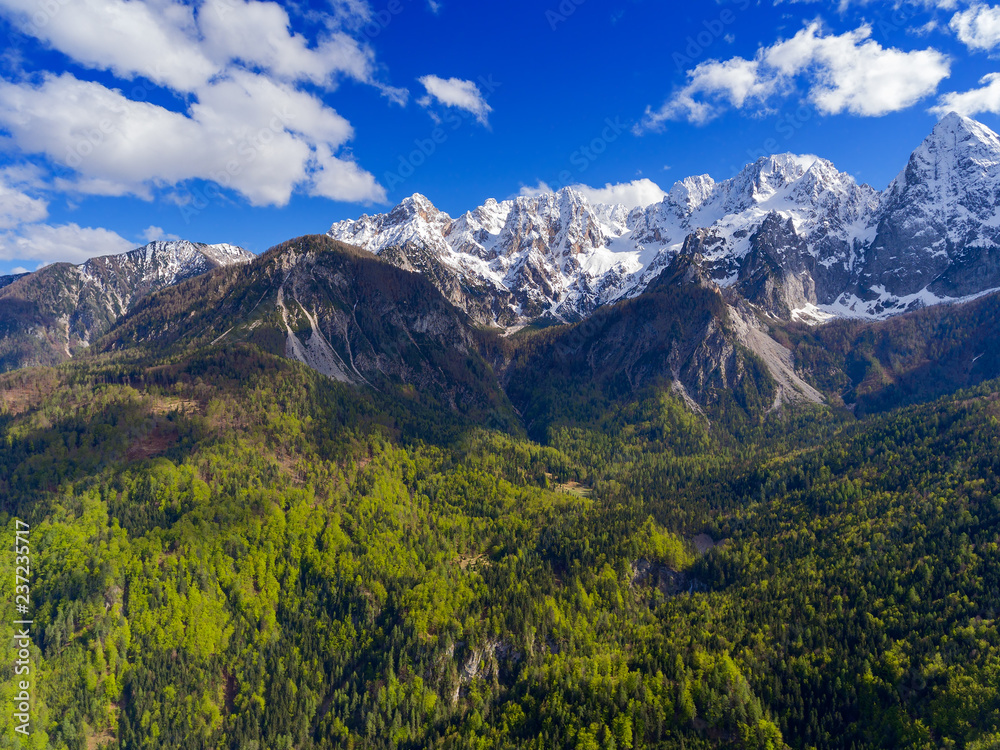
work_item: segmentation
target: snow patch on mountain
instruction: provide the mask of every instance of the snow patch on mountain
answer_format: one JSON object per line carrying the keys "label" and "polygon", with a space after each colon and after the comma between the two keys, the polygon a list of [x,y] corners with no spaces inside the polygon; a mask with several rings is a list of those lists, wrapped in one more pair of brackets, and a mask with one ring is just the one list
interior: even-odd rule
{"label": "snow patch on mountain", "polygon": [[851,293],[844,293],[833,303],[801,311],[798,318],[807,322],[810,314],[820,322],[834,318],[847,318],[865,320],[882,320],[921,308],[945,304],[962,304],[999,291],[1000,287],[988,288],[975,293],[959,297],[943,296],[936,294],[926,287],[912,294],[900,296],[895,295],[880,287],[874,290],[878,296],[873,300],[862,299]]}
{"label": "snow patch on mountain", "polygon": [[228,244],[209,245],[180,240],[176,241],[154,241],[123,254],[92,258],[76,267],[83,283],[97,289],[104,298],[110,314],[118,318],[129,310],[134,302],[145,295],[218,267],[248,262],[257,256],[242,248]]}
{"label": "snow patch on mountain", "polygon": [[0,370],[43,364],[55,364],[90,346],[95,339],[103,335],[142,298],[161,289],[218,267],[247,262],[256,256],[232,244],[208,245],[183,241],[157,241],[123,254],[95,257],[77,266],[66,263],[52,264],[30,274],[21,275],[0,286],[0,298],[6,317],[5,331],[0,337],[0,349],[8,352],[6,357],[0,356]]}
{"label": "snow patch on mountain", "polygon": [[[472,286],[486,285],[511,294],[508,306],[515,324],[544,314],[567,322],[585,317],[598,307],[640,292],[680,251],[686,237],[698,228],[709,227],[714,236],[708,261],[739,258],[748,251],[750,230],[772,212],[791,219],[802,233],[842,238],[846,244],[859,223],[865,227],[878,195],[868,186],[858,186],[850,176],[836,171],[830,163],[814,157],[785,154],[760,159],[732,179],[717,183],[709,176],[690,177],[675,184],[661,202],[630,210],[622,205],[592,204],[582,192],[570,186],[557,192],[488,202],[454,219],[435,208],[426,197],[418,194],[405,199],[389,213],[334,223],[328,235],[380,255],[388,249],[417,245],[463,277]],[[851,256],[824,258],[825,262],[851,264]],[[727,268],[717,279],[724,283],[733,273]],[[497,324],[496,318],[482,322]]]}
{"label": "snow patch on mountain", "polygon": [[[795,318],[815,323],[834,317],[886,317],[918,306],[958,300],[1000,285],[1000,138],[988,128],[970,119],[950,113],[912,154],[907,168],[881,193],[840,171],[828,160],[812,155],[779,154],[758,159],[730,179],[718,182],[706,174],[677,181],[661,201],[631,209],[623,205],[593,204],[577,187],[499,201],[492,199],[454,219],[417,193],[387,213],[333,224],[328,235],[423,272],[436,265],[435,282],[449,298],[486,325],[521,325],[543,316],[570,322],[585,317],[598,307],[639,293],[682,251],[697,252],[714,282],[726,288],[754,283],[761,294],[775,284],[792,283],[795,292],[780,296],[795,303],[781,308]],[[475,302],[490,294],[496,305]],[[775,276],[768,283],[760,274]]]}

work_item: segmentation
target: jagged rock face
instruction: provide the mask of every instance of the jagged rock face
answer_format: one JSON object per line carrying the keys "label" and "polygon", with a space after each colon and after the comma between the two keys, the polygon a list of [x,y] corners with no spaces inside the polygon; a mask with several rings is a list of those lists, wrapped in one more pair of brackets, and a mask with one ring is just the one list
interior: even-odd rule
{"label": "jagged rock face", "polygon": [[380,254],[381,258],[401,269],[423,274],[429,279],[448,301],[467,312],[473,320],[486,324],[496,322],[502,325],[511,325],[515,319],[511,312],[514,301],[513,295],[506,288],[497,285],[489,278],[484,278],[465,271],[461,265],[457,266],[443,262],[427,244],[407,239],[403,244],[388,247]]}
{"label": "jagged rock face", "polygon": [[[997,220],[997,210],[1000,203],[1000,140],[991,130],[971,120],[952,113],[941,120],[931,134],[912,155],[906,168],[894,181],[883,196],[883,206],[877,234],[869,250],[861,280],[864,286],[879,293],[884,290],[898,297],[916,294],[927,288],[938,296],[960,297],[1000,285],[1000,275],[990,252],[1000,240],[1000,224]],[[978,267],[979,274],[966,271]],[[983,260],[990,268],[981,268]]]}
{"label": "jagged rock face", "polygon": [[120,350],[140,346],[161,352],[182,352],[210,345],[250,343],[274,354],[298,361],[336,381],[388,392],[399,390],[408,397],[417,392],[449,408],[472,414],[505,413],[505,400],[488,365],[478,352],[480,335],[466,315],[440,295],[426,276],[404,270],[323,235],[299,237],[274,247],[247,266],[195,277],[147,300],[99,343],[103,350]]}
{"label": "jagged rock face", "polygon": [[69,358],[104,333],[137,302],[149,294],[217,267],[246,262],[256,256],[233,245],[207,245],[183,241],[155,242],[124,254],[94,258],[78,266],[62,263],[48,266],[34,273],[20,276],[0,287],[0,370],[16,369],[25,366],[57,364]]}
{"label": "jagged rock face", "polygon": [[[792,222],[806,243],[798,248],[824,276],[846,275],[854,260],[851,232],[878,203],[875,191],[836,171],[827,161],[789,155],[762,158],[731,179],[718,184],[706,175],[678,181],[663,202],[630,210],[623,206],[592,205],[582,193],[570,187],[556,193],[499,202],[492,200],[452,221],[420,194],[407,199],[387,214],[334,224],[329,236],[365,248],[405,268],[418,266],[410,259],[418,254],[425,263],[423,269],[446,296],[481,323],[505,326],[547,317],[570,322],[585,318],[600,306],[639,294],[680,252],[688,235],[705,229],[703,252],[716,280],[724,284],[736,281],[742,259],[750,252],[749,239],[769,214],[776,212]],[[823,295],[831,300],[843,290],[829,291],[821,284]],[[497,305],[483,304],[482,294],[492,295]]]}
{"label": "jagged rock face", "polygon": [[422,195],[413,195],[387,214],[336,223],[328,234],[337,240],[363,247],[404,268],[412,268],[428,274],[442,293],[481,324],[508,326],[548,314],[560,319],[577,319],[620,295],[620,287],[627,286],[631,275],[643,268],[633,253],[612,253],[607,246],[626,229],[628,214],[622,207],[593,207],[581,193],[568,188],[558,193],[499,202],[492,200],[454,220],[438,210]]}
{"label": "jagged rock face", "polygon": [[558,328],[541,337],[527,354],[518,358],[505,373],[505,384],[512,401],[522,412],[529,429],[543,434],[547,426],[538,406],[546,404],[552,390],[586,394],[589,400],[599,393],[610,400],[630,396],[649,388],[669,390],[681,398],[694,411],[710,414],[735,408],[758,414],[790,402],[823,402],[823,396],[803,381],[795,371],[790,351],[771,338],[755,310],[729,290],[723,290],[708,277],[701,255],[678,255],[641,295],[598,309],[591,317],[575,325]]}
{"label": "jagged rock face", "polygon": [[761,158],[730,179],[718,183],[705,174],[676,182],[662,202],[629,210],[622,206],[591,205],[583,195],[570,187],[553,194],[488,202],[454,220],[433,207],[422,195],[407,199],[389,214],[334,224],[329,235],[379,254],[406,244],[403,254],[389,252],[388,259],[422,255],[423,268],[447,297],[483,324],[507,326],[546,317],[571,322],[587,317],[598,307],[639,294],[679,254],[695,247],[712,279],[723,287],[743,288],[765,311],[777,316],[817,321],[836,317],[882,318],[920,306],[965,297],[1000,287],[1000,139],[985,126],[954,114],[945,117],[912,156],[906,170],[881,194],[838,170],[827,160],[783,154]]}
{"label": "jagged rock face", "polygon": [[[286,335],[285,354],[339,381],[378,386],[384,378],[422,388],[448,389],[441,376],[438,352],[463,359],[474,347],[472,335],[458,310],[428,294],[427,281],[417,276],[407,279],[386,264],[366,265],[350,256],[331,251],[323,242],[305,238],[278,247],[273,254],[283,256],[284,272],[270,281],[278,286],[276,298]],[[269,273],[263,267],[257,273]]]}
{"label": "jagged rock face", "polygon": [[796,234],[792,220],[782,221],[778,214],[770,214],[750,239],[750,249],[740,265],[735,286],[744,298],[771,314],[786,319],[791,317],[792,311],[816,303],[815,260],[809,253],[807,244]]}

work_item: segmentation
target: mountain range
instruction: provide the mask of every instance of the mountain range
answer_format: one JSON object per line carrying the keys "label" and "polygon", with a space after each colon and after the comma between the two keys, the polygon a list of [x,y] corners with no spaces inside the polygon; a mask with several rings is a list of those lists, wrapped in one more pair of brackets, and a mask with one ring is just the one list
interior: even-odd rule
{"label": "mountain range", "polygon": [[[416,393],[445,408],[539,428],[549,418],[535,417],[541,393],[554,387],[598,394],[596,404],[626,398],[647,388],[666,388],[709,418],[731,413],[762,414],[788,403],[841,403],[871,408],[905,398],[899,379],[941,356],[893,334],[864,358],[858,332],[834,324],[840,318],[866,325],[943,301],[979,297],[1000,286],[1000,267],[994,262],[1000,234],[1000,138],[973,120],[950,114],[939,123],[885,192],[879,193],[815,157],[784,155],[761,158],[724,183],[705,176],[680,180],[661,202],[644,207],[592,205],[578,189],[487,204],[454,220],[417,194],[386,214],[336,224],[327,235],[292,239],[258,257],[236,246],[159,241],[122,255],[96,258],[81,265],[55,264],[32,274],[0,279],[0,370],[59,363],[84,351],[142,351],[157,356],[204,347],[248,344],[303,363],[334,380],[387,392]],[[943,383],[974,383],[991,376],[992,358],[966,371],[935,371]],[[952,352],[961,361],[983,355],[963,348]],[[811,334],[796,325],[826,322]]]}
{"label": "mountain range", "polygon": [[784,154],[762,157],[722,183],[704,175],[679,180],[660,203],[630,209],[622,205],[592,205],[583,193],[570,186],[555,193],[487,202],[453,220],[419,193],[406,199],[388,213],[332,224],[329,236],[371,251],[401,268],[424,272],[445,296],[481,324],[511,327],[539,321],[570,322],[585,318],[599,307],[640,294],[677,255],[696,256],[714,284],[734,289],[764,312],[780,318],[820,321],[835,317],[881,319],[923,306],[965,298],[1000,287],[997,245],[1000,234],[1000,138],[983,124],[953,113],[942,119],[885,191],[879,192],[819,157]]}
{"label": "mountain range", "polygon": [[88,347],[93,340],[105,333],[142,298],[149,294],[215,268],[248,261],[257,256],[241,248],[226,244],[209,245],[184,241],[155,241],[127,253],[93,258],[82,264],[55,263],[30,274],[0,277],[0,371],[29,366],[58,364]]}
{"label": "mountain range", "polygon": [[[0,421],[0,508],[9,544],[31,553],[31,735],[24,747],[113,749],[300,748],[559,750],[685,747],[747,750],[1000,747],[1000,537],[1000,295],[995,275],[996,137],[970,120],[944,119],[887,191],[879,194],[813,157],[769,156],[722,184],[701,177],[680,182],[661,203],[637,209],[591,205],[579,190],[492,203],[453,222],[422,197],[341,227],[351,242],[318,233],[285,241],[257,256],[233,246],[170,242],[0,280],[0,370]],[[0,679],[0,700],[22,706],[23,683]],[[16,642],[24,622],[0,621],[4,639]],[[14,736],[13,712],[0,715],[0,729]],[[9,556],[6,577],[13,597],[16,557]]]}

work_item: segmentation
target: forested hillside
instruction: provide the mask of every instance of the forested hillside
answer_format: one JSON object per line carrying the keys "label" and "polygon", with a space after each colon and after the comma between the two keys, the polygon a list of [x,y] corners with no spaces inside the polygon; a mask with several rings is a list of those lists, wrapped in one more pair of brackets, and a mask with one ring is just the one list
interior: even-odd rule
{"label": "forested hillside", "polygon": [[[1000,740],[1000,645],[995,620],[1000,603],[1000,406],[997,381],[860,421],[843,409],[803,405],[739,420],[737,433],[687,407],[679,394],[653,385],[589,411],[550,406],[543,435],[442,405],[436,395],[345,385],[250,342],[223,340],[161,359],[120,350],[63,365],[9,373],[0,380],[0,488],[6,544],[12,541],[15,516],[32,524],[38,732],[20,746],[2,713],[4,747],[98,748],[756,748],[995,747]],[[5,556],[1,577],[4,599],[12,601],[12,557]],[[12,698],[11,666],[3,666],[4,703]]]}
{"label": "forested hillside", "polygon": [[775,327],[775,335],[787,346],[794,350],[797,364],[822,389],[839,401],[856,406],[859,414],[881,411],[938,397],[964,387],[969,387],[1000,376],[1000,295],[992,294],[965,304],[930,307],[874,325],[857,321],[835,321],[823,326],[811,327],[800,324],[787,324]]}
{"label": "forested hillside", "polygon": [[1000,0],[653,0],[482,2],[467,0],[0,0],[0,348],[0,750],[1000,750]]}

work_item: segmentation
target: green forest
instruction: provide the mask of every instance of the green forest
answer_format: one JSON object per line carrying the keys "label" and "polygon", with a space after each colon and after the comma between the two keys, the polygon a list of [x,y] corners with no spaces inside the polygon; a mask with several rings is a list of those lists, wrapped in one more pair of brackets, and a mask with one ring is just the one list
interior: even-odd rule
{"label": "green forest", "polygon": [[[115,353],[5,374],[0,381],[0,517],[5,549],[12,550],[16,519],[31,524],[35,731],[26,739],[12,731],[12,708],[0,712],[0,748],[285,750],[291,748],[617,750],[648,748],[928,748],[1000,749],[1000,382],[990,381],[946,396],[861,417],[837,406],[801,406],[738,421],[695,413],[668,389],[651,387],[618,401],[556,391],[535,395],[550,411],[528,431],[512,425],[506,414],[466,416],[408,392],[345,386],[247,342],[137,363]],[[0,556],[2,600],[14,602],[14,556]],[[11,663],[0,664],[2,704],[11,706],[17,688]],[[5,643],[13,638],[13,616],[0,620]]]}

